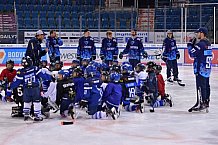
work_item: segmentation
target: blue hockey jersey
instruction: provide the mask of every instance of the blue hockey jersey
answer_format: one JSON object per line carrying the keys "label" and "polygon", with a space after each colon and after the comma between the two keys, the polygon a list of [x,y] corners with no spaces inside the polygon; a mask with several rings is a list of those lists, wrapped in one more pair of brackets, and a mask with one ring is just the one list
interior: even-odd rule
{"label": "blue hockey jersey", "polygon": [[133,59],[140,60],[142,55],[143,52],[144,54],[144,49],[142,41],[139,37],[134,38],[130,37],[132,38],[128,38],[130,39],[128,40],[126,48],[124,49],[122,53],[124,54],[128,54],[129,58],[129,59]]}
{"label": "blue hockey jersey", "polygon": [[63,40],[62,42],[61,38],[57,37],[59,38],[53,38],[49,36],[48,37],[46,40],[46,47],[50,50],[48,51],[49,55],[49,56],[53,56],[56,57],[60,56],[60,53],[59,46],[62,46],[63,44]]}
{"label": "blue hockey jersey", "polygon": [[108,83],[108,84],[103,94],[102,101],[114,106],[119,107],[120,101],[121,103],[122,93],[122,88],[120,84],[112,83]]}
{"label": "blue hockey jersey", "polygon": [[76,93],[75,98],[75,103],[76,103],[82,100],[84,93],[84,85],[85,79],[82,77],[77,77],[72,79],[75,85],[75,89]]}
{"label": "blue hockey jersey", "polygon": [[168,38],[167,36],[163,42],[163,56],[167,58],[167,60],[175,60],[177,59],[176,55],[179,53],[178,49],[176,45],[176,40],[172,38]]}
{"label": "blue hockey jersey", "polygon": [[13,89],[17,87],[21,84],[23,85],[23,89],[24,88],[39,87],[40,82],[40,78],[42,78],[44,80],[50,80],[52,79],[51,75],[47,74],[43,74],[39,68],[35,66],[31,66],[31,67],[19,69],[17,72],[17,74],[10,86],[11,89]]}
{"label": "blue hockey jersey", "polygon": [[110,61],[114,60],[114,56],[115,57],[117,58],[118,54],[118,51],[117,42],[115,38],[110,39],[108,38],[104,38],[102,41],[102,46],[100,51],[100,55],[101,55],[105,56],[105,60],[109,60]]}
{"label": "blue hockey jersey", "polygon": [[93,38],[89,36],[90,37],[84,37],[84,36],[80,38],[79,41],[79,45],[77,49],[77,57],[80,57],[82,59],[90,59],[91,61],[92,57],[92,56],[96,56],[96,49]]}
{"label": "blue hockey jersey", "polygon": [[194,62],[193,64],[194,68],[194,72],[195,74],[199,74],[204,77],[210,77],[211,71],[212,56],[212,52],[211,43],[206,39],[202,39],[195,45],[191,45],[193,44],[188,43],[188,50],[190,57],[192,57],[194,58]]}

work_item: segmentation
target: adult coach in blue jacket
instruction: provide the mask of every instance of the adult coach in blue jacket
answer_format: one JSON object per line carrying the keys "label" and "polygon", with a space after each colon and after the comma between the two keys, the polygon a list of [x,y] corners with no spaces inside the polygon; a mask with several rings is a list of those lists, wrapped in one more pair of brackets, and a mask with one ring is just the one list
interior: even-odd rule
{"label": "adult coach in blue jacket", "polygon": [[32,59],[34,67],[35,66],[39,66],[40,62],[42,56],[46,55],[47,51],[48,53],[48,49],[47,47],[44,51],[43,49],[42,51],[41,44],[46,34],[41,30],[38,30],[36,33],[35,37],[29,40],[25,55],[26,56],[28,56]]}
{"label": "adult coach in blue jacket", "polygon": [[[167,80],[170,82],[176,81],[180,81],[182,80],[178,79],[178,68],[177,59],[181,58],[180,57],[180,54],[177,47],[176,42],[175,38],[174,40],[173,32],[170,30],[168,30],[167,33],[167,37],[164,39],[163,44],[163,51],[162,60],[166,63],[167,69]],[[171,71],[172,69],[174,79],[172,80],[170,79],[171,75]]]}

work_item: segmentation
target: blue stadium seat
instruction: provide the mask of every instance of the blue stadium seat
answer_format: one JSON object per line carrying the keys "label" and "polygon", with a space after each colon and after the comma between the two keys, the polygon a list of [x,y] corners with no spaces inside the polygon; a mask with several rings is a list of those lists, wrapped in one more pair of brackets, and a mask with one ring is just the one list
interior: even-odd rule
{"label": "blue stadium seat", "polygon": [[120,26],[119,24],[120,29],[126,29],[127,27],[126,20],[125,19],[121,19],[120,22]]}
{"label": "blue stadium seat", "polygon": [[24,20],[26,30],[27,29],[31,29],[32,27],[32,20],[27,18],[25,19]]}
{"label": "blue stadium seat", "polygon": [[72,19],[78,19],[79,17],[80,16],[76,13],[72,13]]}
{"label": "blue stadium seat", "polygon": [[70,13],[66,11],[66,12],[63,13],[63,17],[66,18],[71,19],[71,17]]}
{"label": "blue stadium seat", "polygon": [[108,29],[109,28],[109,24],[108,21],[102,21],[101,25],[102,23],[101,27],[104,29]]}
{"label": "blue stadium seat", "polygon": [[79,21],[78,19],[72,19],[72,25],[74,29],[79,29],[80,28]]}
{"label": "blue stadium seat", "polygon": [[35,8],[36,11],[42,11],[43,9],[42,5],[36,5]]}
{"label": "blue stadium seat", "polygon": [[49,7],[49,5],[43,5],[42,7],[42,11],[48,11]]}
{"label": "blue stadium seat", "polygon": [[39,17],[38,12],[39,11],[33,11],[32,14],[32,18],[37,18],[38,20],[38,15]]}
{"label": "blue stadium seat", "polygon": [[24,19],[30,19],[31,17],[31,13],[28,11],[24,11],[23,15],[24,13]]}
{"label": "blue stadium seat", "polygon": [[47,14],[47,18],[54,18],[55,16],[55,12],[53,11],[48,11]]}
{"label": "blue stadium seat", "polygon": [[13,11],[14,9],[13,5],[7,4],[5,7],[5,11],[8,12],[9,11]]}
{"label": "blue stadium seat", "polygon": [[55,12],[55,17],[57,18],[61,17],[62,19],[62,12],[58,11]]}
{"label": "blue stadium seat", "polygon": [[18,11],[16,12],[18,19],[21,18],[23,19],[23,11]]}

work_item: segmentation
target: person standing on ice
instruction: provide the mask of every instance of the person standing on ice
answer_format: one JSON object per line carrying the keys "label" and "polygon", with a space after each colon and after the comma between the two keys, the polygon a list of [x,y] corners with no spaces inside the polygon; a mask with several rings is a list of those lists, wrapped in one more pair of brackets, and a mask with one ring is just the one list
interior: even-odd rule
{"label": "person standing on ice", "polygon": [[102,46],[100,51],[100,55],[102,62],[106,63],[108,66],[112,65],[113,60],[114,61],[117,61],[118,55],[118,50],[116,38],[112,37],[112,31],[107,31],[106,34],[107,38],[104,38],[102,41]]}
{"label": "person standing on ice", "polygon": [[[207,28],[203,27],[202,27],[195,31],[196,34],[197,32],[197,39],[195,38],[191,39],[189,43],[187,44],[190,57],[194,58],[193,67],[194,65],[194,73],[196,76],[196,83],[197,91],[198,95],[197,96],[199,101],[191,108],[193,108],[197,110],[200,110],[205,109],[209,107],[210,97],[210,87],[209,80],[211,72],[212,56],[212,50],[210,41],[206,38],[208,32]],[[196,42],[198,38],[199,40],[200,41]]]}
{"label": "person standing on ice", "polygon": [[[167,81],[170,82],[176,81],[181,82],[180,78],[179,80],[178,77],[178,68],[177,59],[181,58],[180,57],[180,54],[177,47],[176,42],[175,38],[174,40],[173,32],[170,30],[168,30],[167,33],[167,37],[164,39],[162,49],[163,49],[162,60],[166,63],[167,69]],[[174,79],[172,81],[171,76],[171,71],[172,69]]]}
{"label": "person standing on ice", "polygon": [[58,38],[55,30],[51,30],[50,32],[50,36],[48,36],[48,38],[46,40],[46,47],[49,49],[48,54],[49,52],[50,63],[54,63],[57,59],[58,60],[60,61],[60,57],[61,53],[60,54],[59,46],[62,46],[63,44],[63,42],[59,36]]}
{"label": "person standing on ice", "polygon": [[130,64],[131,64],[134,69],[136,65],[141,62],[142,55],[145,58],[147,58],[148,55],[146,51],[144,51],[143,43],[142,42],[141,38],[137,37],[137,31],[136,29],[132,29],[131,32],[131,38],[129,38],[125,49],[121,52],[120,51],[119,58],[122,59],[124,54],[128,54]]}
{"label": "person standing on ice", "polygon": [[25,57],[29,56],[32,60],[33,62],[33,66],[39,66],[40,62],[42,56],[46,55],[47,51],[48,53],[48,48],[47,48],[44,50],[42,50],[41,45],[42,42],[45,37],[46,34],[41,30],[38,30],[36,33],[35,37],[31,39],[28,43],[27,49],[26,50]]}

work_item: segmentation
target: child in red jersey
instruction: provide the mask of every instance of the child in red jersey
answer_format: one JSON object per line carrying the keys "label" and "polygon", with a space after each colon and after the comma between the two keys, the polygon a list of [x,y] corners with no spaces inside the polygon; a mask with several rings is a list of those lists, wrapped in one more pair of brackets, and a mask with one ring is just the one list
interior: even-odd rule
{"label": "child in red jersey", "polygon": [[161,98],[161,100],[164,102],[159,104],[163,104],[159,106],[163,106],[170,105],[168,106],[172,107],[172,102],[171,97],[170,95],[165,93],[165,82],[161,73],[162,69],[161,65],[157,65],[156,68],[155,73],[156,73],[158,88],[158,93]]}
{"label": "child in red jersey", "polygon": [[[1,86],[5,89],[7,89],[10,84],[13,80],[16,75],[16,70],[14,68],[14,61],[12,60],[8,60],[6,63],[6,68],[2,70],[1,74],[0,75],[0,80],[4,86]],[[9,96],[7,99],[8,101],[12,101],[12,100]]]}

